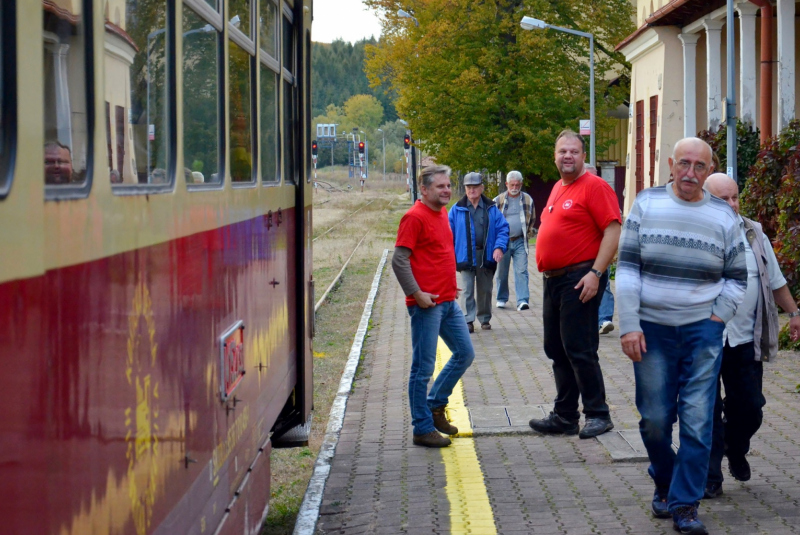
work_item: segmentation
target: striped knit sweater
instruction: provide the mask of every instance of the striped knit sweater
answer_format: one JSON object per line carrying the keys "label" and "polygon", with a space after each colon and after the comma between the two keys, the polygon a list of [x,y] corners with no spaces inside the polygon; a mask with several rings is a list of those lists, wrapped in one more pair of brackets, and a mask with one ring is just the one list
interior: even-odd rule
{"label": "striped knit sweater", "polygon": [[671,185],[645,189],[637,197],[622,230],[616,279],[617,300],[620,319],[621,335],[641,330],[640,320],[671,326],[680,326],[707,319],[713,314],[727,322],[733,317],[746,291],[747,273],[744,244],[735,213],[724,201],[706,192],[700,202],[687,202],[676,196]]}

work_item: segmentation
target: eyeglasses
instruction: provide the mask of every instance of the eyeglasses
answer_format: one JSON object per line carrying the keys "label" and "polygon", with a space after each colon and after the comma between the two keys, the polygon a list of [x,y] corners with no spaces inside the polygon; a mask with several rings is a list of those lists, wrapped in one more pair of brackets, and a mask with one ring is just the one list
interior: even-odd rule
{"label": "eyeglasses", "polygon": [[702,174],[706,171],[708,167],[705,163],[699,162],[694,164],[694,166],[691,162],[684,160],[679,160],[676,164],[681,171],[686,172],[693,167],[695,174]]}
{"label": "eyeglasses", "polygon": [[57,159],[45,159],[45,162],[44,160],[45,165],[59,165],[63,166],[67,165],[71,163],[69,160]]}

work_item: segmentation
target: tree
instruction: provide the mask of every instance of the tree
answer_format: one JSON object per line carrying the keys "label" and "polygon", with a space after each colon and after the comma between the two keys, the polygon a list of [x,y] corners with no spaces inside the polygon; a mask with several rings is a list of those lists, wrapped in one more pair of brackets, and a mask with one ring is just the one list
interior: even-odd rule
{"label": "tree", "polygon": [[[577,128],[579,118],[589,118],[588,40],[556,31],[523,31],[518,24],[527,12],[552,24],[592,32],[596,41],[595,73],[597,132],[611,127],[606,111],[617,107],[628,94],[627,86],[612,88],[602,82],[630,69],[612,47],[633,31],[631,4],[628,0],[479,0],[365,0],[365,4],[384,13],[382,41],[367,48],[367,74],[373,87],[384,83],[398,96],[395,103],[399,115],[406,119],[424,150],[437,156],[438,161],[462,170],[502,170],[515,169],[547,179],[558,176],[553,163],[553,140],[564,127]],[[398,8],[412,9],[420,27],[396,15]]]}
{"label": "tree", "polygon": [[377,99],[371,95],[355,95],[347,100],[344,105],[344,112],[348,120],[353,126],[357,126],[363,130],[367,129],[372,130],[378,128],[382,121],[383,117],[383,107]]}

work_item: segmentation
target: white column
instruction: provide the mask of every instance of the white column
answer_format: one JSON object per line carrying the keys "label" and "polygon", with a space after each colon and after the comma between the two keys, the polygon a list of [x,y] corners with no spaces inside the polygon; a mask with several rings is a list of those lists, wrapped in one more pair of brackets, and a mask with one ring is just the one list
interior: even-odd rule
{"label": "white column", "polygon": [[682,33],[677,35],[683,44],[683,104],[684,126],[684,137],[694,137],[698,133],[696,121],[696,54],[697,42],[700,36],[700,33]]}
{"label": "white column", "polygon": [[778,45],[778,130],[785,128],[793,118],[795,113],[795,0],[777,0]]}
{"label": "white column", "polygon": [[723,108],[722,104],[723,98],[721,91],[721,30],[724,25],[724,21],[720,20],[716,20],[706,19],[702,24],[706,28],[707,76],[707,95],[708,129],[713,132],[716,132],[722,120]]}
{"label": "white column", "polygon": [[737,7],[740,24],[740,88],[739,92],[740,116],[743,121],[748,122],[753,126],[757,126],[757,86],[756,77],[757,73],[756,56],[756,15],[759,9],[756,5],[746,2],[740,2]]}

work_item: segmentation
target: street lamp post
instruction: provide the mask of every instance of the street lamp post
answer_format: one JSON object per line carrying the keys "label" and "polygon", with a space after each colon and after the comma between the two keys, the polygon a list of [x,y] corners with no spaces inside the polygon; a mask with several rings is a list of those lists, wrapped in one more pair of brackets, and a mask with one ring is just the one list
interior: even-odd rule
{"label": "street lamp post", "polygon": [[397,13],[398,17],[403,18],[408,18],[412,19],[417,27],[419,27],[419,23],[417,19],[412,15],[408,12],[402,9],[398,9]]}
{"label": "street lamp post", "polygon": [[385,134],[383,130],[382,129],[378,129],[376,130],[382,133],[382,143],[383,165],[383,175],[382,180],[385,181],[385,165],[386,161],[385,156]]}
{"label": "street lamp post", "polygon": [[543,29],[552,29],[575,35],[582,37],[588,38],[590,43],[590,51],[589,55],[590,61],[590,165],[596,165],[595,158],[595,102],[594,79],[594,41],[593,34],[567,28],[551,25],[541,20],[530,17],[524,16],[519,24],[524,30]]}

